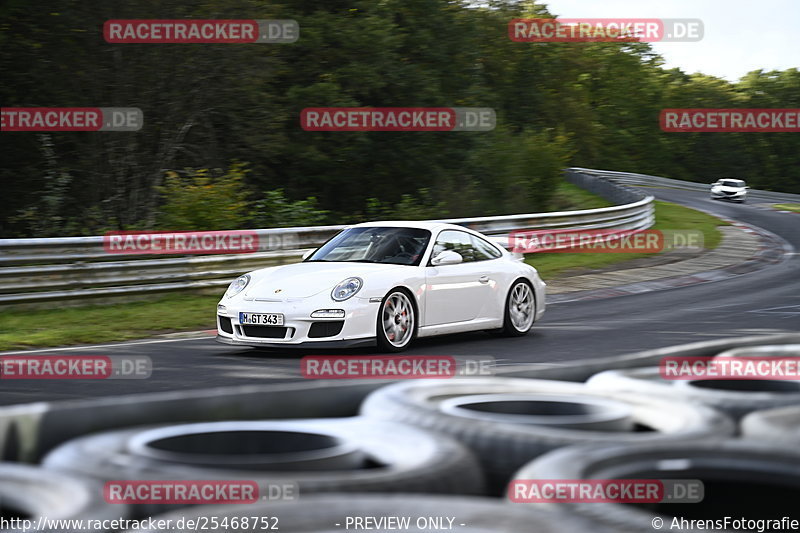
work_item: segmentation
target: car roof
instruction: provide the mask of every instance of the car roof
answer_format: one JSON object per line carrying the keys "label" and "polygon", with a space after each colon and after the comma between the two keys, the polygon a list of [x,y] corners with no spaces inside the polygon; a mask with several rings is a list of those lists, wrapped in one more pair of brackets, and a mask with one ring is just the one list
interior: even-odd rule
{"label": "car roof", "polygon": [[438,221],[375,221],[357,224],[348,227],[404,227],[420,229],[426,229],[433,232],[444,229],[467,230],[465,227]]}
{"label": "car roof", "polygon": [[[507,253],[506,247],[498,241],[498,237],[494,237],[464,226],[436,221],[374,221],[347,226],[348,228],[361,227],[403,227],[429,230],[434,236],[437,232],[448,229],[467,232],[476,235],[489,242],[502,252]],[[502,238],[504,242],[508,239]]]}

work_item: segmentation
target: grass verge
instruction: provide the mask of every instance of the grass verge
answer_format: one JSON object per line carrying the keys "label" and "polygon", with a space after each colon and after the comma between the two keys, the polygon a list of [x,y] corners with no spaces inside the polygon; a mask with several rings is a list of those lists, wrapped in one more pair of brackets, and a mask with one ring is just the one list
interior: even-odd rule
{"label": "grass verge", "polygon": [[613,204],[599,196],[568,182],[564,180],[559,183],[550,202],[550,211],[564,211],[573,210],[592,209],[612,206]]}
{"label": "grass verge", "polygon": [[[536,253],[526,255],[526,262],[536,267],[543,279],[547,280],[579,271],[598,269],[640,258],[658,255],[645,253]],[[711,215],[675,204],[656,201],[655,206],[656,222],[652,229],[665,230],[699,230],[703,232],[705,249],[715,249],[721,241],[723,235],[716,227],[729,224]]]}
{"label": "grass verge", "polygon": [[791,203],[787,204],[773,204],[773,208],[781,210],[791,211],[793,212],[800,213],[800,203]]}
{"label": "grass verge", "polygon": [[101,305],[54,309],[8,311],[0,313],[0,350],[5,351],[25,348],[96,343],[142,338],[162,333],[215,328],[215,306],[221,295],[183,295],[165,297],[157,300],[108,305]]}

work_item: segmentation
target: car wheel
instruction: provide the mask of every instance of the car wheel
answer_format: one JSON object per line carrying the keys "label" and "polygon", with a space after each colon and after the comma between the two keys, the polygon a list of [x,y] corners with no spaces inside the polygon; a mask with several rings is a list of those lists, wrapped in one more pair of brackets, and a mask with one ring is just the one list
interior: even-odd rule
{"label": "car wheel", "polygon": [[392,352],[399,352],[407,348],[415,336],[417,325],[415,308],[410,296],[404,291],[400,289],[394,289],[383,299],[377,316],[376,335],[378,346],[381,350]]}
{"label": "car wheel", "polygon": [[511,336],[522,336],[528,333],[534,322],[535,310],[535,298],[530,284],[523,280],[517,280],[512,286],[508,294],[506,301],[503,326],[502,331],[504,335]]}

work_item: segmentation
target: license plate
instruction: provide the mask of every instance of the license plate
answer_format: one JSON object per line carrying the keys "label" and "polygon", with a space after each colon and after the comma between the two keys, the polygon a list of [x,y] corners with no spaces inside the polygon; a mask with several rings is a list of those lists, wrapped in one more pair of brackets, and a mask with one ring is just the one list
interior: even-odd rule
{"label": "license plate", "polygon": [[277,313],[255,313],[239,312],[239,323],[245,325],[257,325],[280,326],[284,325],[284,315]]}

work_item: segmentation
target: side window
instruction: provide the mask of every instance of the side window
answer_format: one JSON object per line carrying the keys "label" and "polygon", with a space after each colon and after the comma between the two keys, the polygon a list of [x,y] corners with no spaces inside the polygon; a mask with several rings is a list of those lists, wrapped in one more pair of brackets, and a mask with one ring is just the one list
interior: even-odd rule
{"label": "side window", "polygon": [[489,260],[501,257],[501,252],[485,240],[475,236],[471,236],[471,237],[477,260]]}
{"label": "side window", "polygon": [[493,247],[488,243],[465,232],[454,230],[445,230],[439,234],[434,246],[433,257],[445,250],[451,250],[457,252],[463,257],[463,262],[473,262],[487,260],[496,258],[500,256],[500,252]]}
{"label": "side window", "polygon": [[460,231],[452,230],[445,230],[440,233],[435,243],[432,257],[434,257],[443,251],[450,250],[457,252],[463,257],[463,262],[469,262],[474,261],[474,250],[472,246],[470,235]]}

